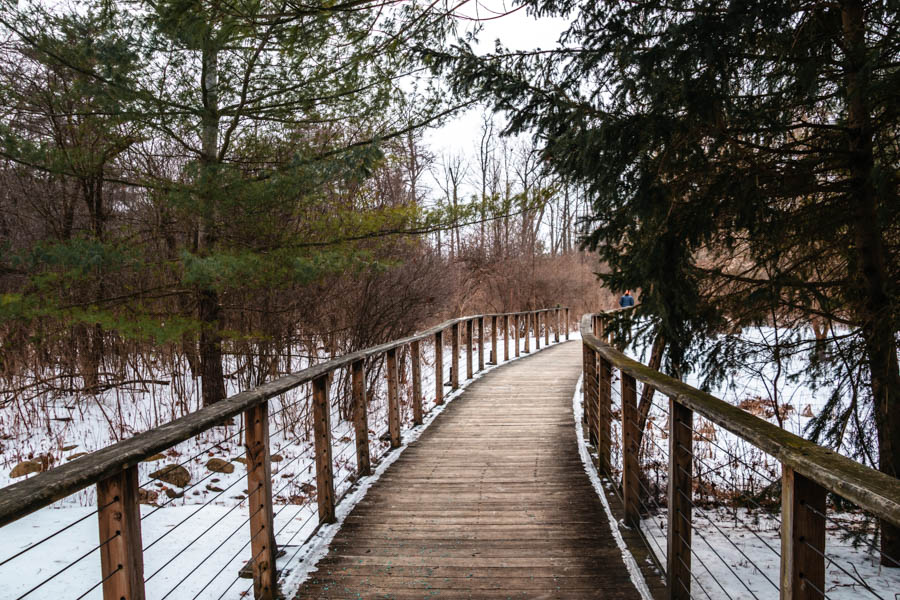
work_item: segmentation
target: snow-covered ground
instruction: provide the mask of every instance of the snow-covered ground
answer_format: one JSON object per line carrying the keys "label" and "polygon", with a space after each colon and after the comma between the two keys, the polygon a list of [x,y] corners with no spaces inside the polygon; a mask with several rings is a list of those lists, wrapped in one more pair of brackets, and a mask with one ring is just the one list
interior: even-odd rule
{"label": "snow-covered ground", "polygon": [[[149,598],[242,598],[250,588],[251,581],[238,578],[238,571],[250,559],[246,472],[239,460],[244,456],[241,419],[231,425],[216,428],[188,441],[139,467],[139,481],[151,504],[141,506],[145,577]],[[383,370],[378,370],[376,381],[369,383],[373,396],[369,411],[370,449],[377,473],[357,481],[355,446],[352,425],[343,416],[347,401],[345,390],[335,383],[331,388],[334,475],[336,498],[344,498],[338,509],[339,523],[316,530],[318,524],[312,439],[309,424],[309,388],[305,385],[270,402],[270,427],[271,443],[276,536],[279,548],[286,552],[277,563],[287,586],[298,584],[323,552],[348,511],[400,452],[388,453],[387,424]],[[94,490],[89,488],[3,528],[0,537],[0,598],[100,598],[100,567]],[[76,452],[96,450],[162,422],[166,416],[180,416],[177,404],[168,403],[172,410],[149,407],[152,403],[163,404],[165,391],[151,388],[126,397],[108,392],[86,406],[78,402],[77,410],[68,410],[65,397],[50,403],[52,415],[66,415],[66,421],[47,420],[49,427],[27,434],[22,426],[1,429],[10,432],[2,442],[0,485],[11,484],[10,470],[19,460],[40,454],[55,456],[52,463],[57,465]],[[422,389],[428,414],[424,426],[412,428],[409,354],[401,355],[401,417],[404,448],[443,410],[434,405],[434,350],[431,344],[422,344]],[[184,487],[156,480],[150,475],[165,465],[182,465],[191,477]],[[0,407],[0,426],[23,418],[12,403]],[[231,473],[211,471],[206,464],[214,457],[235,467]],[[443,352],[445,380],[449,378],[452,359],[448,346]],[[465,387],[465,346],[460,348],[460,385]],[[489,360],[490,342],[485,347],[485,362]],[[447,394],[446,402],[459,394]],[[532,352],[536,341],[530,338]],[[502,340],[498,348],[502,358]]]}
{"label": "snow-covered ground", "polygon": [[[693,513],[692,570],[695,597],[747,599],[777,598],[780,563],[779,510],[781,465],[776,459],[701,417],[695,415],[693,441],[694,509]],[[900,570],[880,567],[878,553],[872,550],[872,534],[854,542],[847,532],[861,528],[863,515],[837,512],[829,506],[826,547],[826,597],[836,599],[877,598],[900,599]],[[801,435],[810,418],[821,407],[830,390],[813,391],[804,385],[803,379],[786,377],[800,367],[797,361],[786,360],[781,378],[775,378],[772,365],[757,365],[727,382],[713,394],[772,422],[777,422],[770,403],[776,379],[780,404],[791,404],[783,421],[784,428]],[[656,394],[641,450],[642,480],[642,511],[647,515],[641,524],[648,546],[664,566],[666,546],[666,491],[668,458],[668,399]],[[619,372],[614,369],[612,392],[612,446],[613,480],[618,481],[621,473],[621,404]],[[773,335],[771,328],[747,333],[757,339]],[[631,347],[625,351],[639,360],[646,349]],[[607,486],[606,493],[618,493],[614,486]],[[697,384],[696,378],[687,378],[688,383]],[[579,388],[578,404],[583,403]],[[638,397],[643,388],[638,383]]]}
{"label": "snow-covered ground", "polygon": [[[238,570],[250,559],[245,470],[238,461],[244,453],[240,418],[232,425],[213,429],[140,466],[140,482],[154,502],[141,508],[148,598],[174,598],[242,598],[250,588],[250,580],[238,579]],[[717,598],[775,598],[779,566],[778,516],[767,503],[766,489],[781,476],[778,461],[699,417],[694,423],[694,472],[699,483],[695,491],[694,544],[695,596]],[[173,386],[150,386],[130,394],[111,392],[87,401],[73,402],[70,398],[42,399],[24,407],[9,403],[0,406],[0,487],[13,482],[9,472],[18,461],[43,455],[59,465],[78,452],[92,451],[181,415],[185,410],[196,408],[196,381],[172,401]],[[99,554],[93,490],[85,490],[2,529],[0,540],[0,598],[100,598]],[[309,429],[309,389],[305,385],[270,403],[273,469],[278,545],[287,553],[278,561],[286,586],[298,585],[321,556],[341,523],[316,530],[317,520],[312,440]],[[345,496],[338,509],[339,522],[399,453],[388,453],[387,426],[383,370],[377,371],[369,417],[371,453],[378,465],[375,476],[355,482],[356,459],[351,425],[343,417],[347,395],[339,377],[332,386],[332,438],[337,497]],[[880,567],[869,548],[845,539],[844,529],[829,521],[827,591],[828,598],[873,597],[900,599],[900,573]],[[665,564],[665,497],[667,453],[667,400],[657,395],[642,452],[647,517],[642,525],[651,548]],[[764,365],[713,393],[773,421],[764,401],[771,393],[772,378]],[[778,396],[794,409],[785,413],[784,426],[798,434],[823,402],[800,379],[780,378]],[[401,399],[404,445],[416,437],[422,428],[412,429],[408,354],[401,368]],[[183,464],[192,479],[184,488],[154,480],[150,474],[166,464]],[[434,407],[433,348],[427,343],[423,345],[422,388],[428,410]],[[211,457],[227,461],[235,467],[232,473],[211,472],[206,466]],[[613,412],[618,413],[620,381],[614,373]],[[829,513],[838,522],[859,522],[858,515]],[[737,508],[729,500],[749,492],[754,497]],[[448,380],[452,356],[444,348],[444,375]],[[618,441],[613,444],[613,466],[622,464]],[[620,440],[621,430],[613,418],[613,440]],[[459,362],[462,371],[466,365],[463,347]],[[431,409],[426,426],[439,412]],[[39,540],[63,530],[43,544]],[[640,358],[640,347],[628,351]],[[857,581],[873,588],[874,595]],[[489,360],[489,342],[484,357]]]}

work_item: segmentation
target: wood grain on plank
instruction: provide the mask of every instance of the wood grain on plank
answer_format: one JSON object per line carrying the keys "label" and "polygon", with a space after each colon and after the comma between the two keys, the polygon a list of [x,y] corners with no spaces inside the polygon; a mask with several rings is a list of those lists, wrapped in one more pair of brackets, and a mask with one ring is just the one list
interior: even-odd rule
{"label": "wood grain on plank", "polygon": [[601,503],[585,473],[578,453],[572,410],[572,396],[580,370],[581,345],[575,342],[551,347],[496,370],[473,382],[392,465],[345,521],[313,575],[295,593],[295,598],[639,598],[623,563]]}

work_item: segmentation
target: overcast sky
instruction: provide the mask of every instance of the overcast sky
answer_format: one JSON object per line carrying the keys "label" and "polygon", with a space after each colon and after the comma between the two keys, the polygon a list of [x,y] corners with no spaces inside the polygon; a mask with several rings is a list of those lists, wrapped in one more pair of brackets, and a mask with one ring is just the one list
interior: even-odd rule
{"label": "overcast sky", "polygon": [[[482,22],[483,28],[478,37],[479,42],[475,49],[480,53],[487,53],[493,50],[497,39],[506,47],[512,50],[548,49],[555,46],[560,35],[567,27],[569,21],[556,18],[535,19],[522,9],[511,14]],[[431,151],[437,156],[449,153],[462,153],[468,156],[475,156],[479,135],[481,108],[468,110],[448,121],[443,127],[426,130],[425,141]],[[476,0],[459,9],[463,14],[485,18],[508,12],[513,7],[509,0]],[[460,21],[461,28],[474,26],[472,22]],[[432,182],[428,181],[435,194],[439,192]]]}

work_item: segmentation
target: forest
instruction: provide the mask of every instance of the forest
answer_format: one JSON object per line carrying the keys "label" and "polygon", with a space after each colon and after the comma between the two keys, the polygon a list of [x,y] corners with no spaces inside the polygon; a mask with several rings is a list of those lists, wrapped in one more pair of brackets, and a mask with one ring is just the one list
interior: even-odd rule
{"label": "forest", "polygon": [[[279,360],[292,354],[318,358],[348,352],[405,335],[446,315],[477,310],[525,309],[563,300],[580,306],[600,297],[592,262],[577,251],[577,221],[587,211],[583,191],[546,171],[533,144],[501,141],[488,115],[477,157],[437,156],[422,143],[421,128],[448,110],[432,90],[400,90],[393,81],[419,64],[407,47],[447,35],[439,12],[400,13],[386,39],[360,39],[360,33],[383,21],[370,9],[310,21],[303,13],[276,19],[263,4],[253,14],[232,13],[227,4],[201,17],[175,1],[139,15],[105,4],[62,13],[40,10],[7,16],[3,62],[3,157],[2,376],[6,398],[24,402],[56,394],[88,394],[175,377],[202,376],[204,405],[225,397],[225,379],[253,387],[282,372]],[[423,22],[396,50],[383,50],[408,18]],[[441,187],[428,191],[421,180],[430,172]]]}
{"label": "forest", "polygon": [[[59,2],[0,0],[0,466],[5,484],[154,428],[304,368],[408,336],[456,316],[568,308],[573,333],[582,314],[615,308],[623,290],[635,290],[638,305],[606,326],[613,344],[668,375],[723,396],[787,429],[803,407],[785,390],[801,389],[812,398],[795,433],[895,478],[900,476],[900,11],[895,1],[841,0],[835,2],[518,0],[496,3],[405,0],[70,0]],[[567,26],[551,48],[519,48],[483,39],[484,28],[513,18],[562,20]],[[861,537],[877,541],[883,567],[900,565],[900,526],[866,517]],[[372,402],[380,402],[387,361],[375,356],[364,365]],[[470,138],[463,151],[434,139],[451,127]],[[108,433],[88,436],[77,415],[100,420]],[[753,498],[763,503],[781,492],[749,482]],[[733,390],[752,379],[759,392],[743,398]],[[402,351],[402,384],[412,373],[411,354]],[[477,115],[471,132],[456,124],[461,114]],[[353,384],[348,371],[333,385],[348,393]],[[310,411],[290,416],[303,420],[309,442]]]}

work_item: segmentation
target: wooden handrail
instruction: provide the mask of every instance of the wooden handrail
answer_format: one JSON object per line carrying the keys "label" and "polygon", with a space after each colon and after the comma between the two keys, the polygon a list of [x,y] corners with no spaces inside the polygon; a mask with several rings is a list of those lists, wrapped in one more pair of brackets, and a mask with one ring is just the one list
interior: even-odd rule
{"label": "wooden handrail", "polygon": [[[591,325],[592,314],[582,316],[580,327],[583,342],[613,365],[634,378],[645,383],[774,457],[823,487],[849,500],[880,517],[900,526],[900,480],[861,464],[851,459],[780,428],[714,396],[635,361],[594,335]],[[598,314],[603,317],[610,316],[606,313]]]}
{"label": "wooden handrail", "polygon": [[446,329],[482,317],[524,315],[569,309],[563,306],[538,310],[468,316],[452,319],[408,337],[400,339],[341,356],[282,377],[253,389],[242,392],[163,425],[84,456],[36,476],[0,489],[0,528],[70,495],[138,465],[143,460],[183,442],[281,394],[342,368],[348,368],[359,361],[383,354],[414,342],[425,340]]}
{"label": "wooden handrail", "polygon": [[691,596],[693,461],[693,416],[697,413],[780,461],[782,468],[781,493],[781,559],[779,589],[781,600],[819,600],[825,597],[826,492],[838,494],[878,517],[900,526],[900,481],[791,433],[724,401],[630,358],[603,340],[606,321],[621,310],[584,315],[580,322],[584,359],[584,415],[590,438],[597,446],[599,464],[610,472],[609,426],[612,415],[609,384],[611,367],[620,369],[622,386],[622,488],[626,524],[640,528],[640,517],[637,505],[639,480],[636,379],[669,397],[669,457],[668,462],[666,579],[668,600],[688,600]]}

